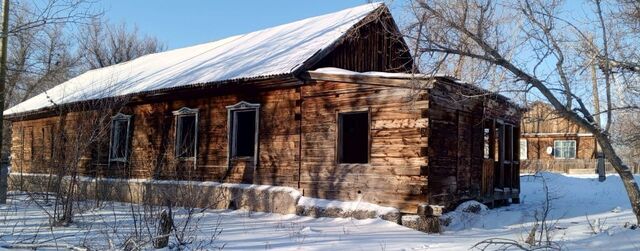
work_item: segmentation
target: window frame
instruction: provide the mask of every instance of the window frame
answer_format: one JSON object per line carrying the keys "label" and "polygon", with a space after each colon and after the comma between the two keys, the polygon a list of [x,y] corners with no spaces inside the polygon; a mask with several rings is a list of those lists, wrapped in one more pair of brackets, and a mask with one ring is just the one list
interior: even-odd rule
{"label": "window frame", "polygon": [[[336,127],[337,125],[336,134],[335,163],[338,165],[343,165],[347,166],[352,165],[371,165],[371,141],[372,143],[371,129],[372,125],[371,120],[371,109],[367,108],[367,109],[352,110],[346,111],[336,111]],[[352,163],[342,162],[343,157],[342,146],[342,116],[350,114],[357,114],[359,113],[367,113],[367,125],[368,129],[367,134],[367,159],[366,163]]]}
{"label": "window frame", "polygon": [[[519,156],[519,160],[528,160],[528,141],[529,140],[520,138],[519,141],[520,147]],[[524,159],[523,156],[523,152],[524,154]],[[524,142],[524,146],[523,144]]]}
{"label": "window frame", "polygon": [[[228,145],[228,160],[229,168],[231,167],[230,163],[231,160],[252,158],[254,162],[254,168],[257,167],[257,159],[259,148],[259,136],[260,114],[260,109],[261,105],[258,103],[250,103],[245,101],[241,101],[233,105],[226,106],[227,110],[227,119],[228,123],[227,127]],[[254,124],[255,128],[254,135],[254,149],[253,156],[236,156],[237,150],[237,112],[255,112],[255,120]]]}
{"label": "window frame", "polygon": [[[117,114],[111,117],[110,131],[109,152],[109,163],[114,162],[127,162],[129,155],[129,148],[131,124],[132,115],[126,115],[121,113],[117,113]],[[114,127],[116,121],[126,121],[126,127],[125,150],[125,156],[121,158],[114,158],[113,154],[114,134]]]}
{"label": "window frame", "polygon": [[[577,140],[573,139],[567,139],[565,140],[554,140],[553,143],[553,153],[554,159],[576,159],[577,157]],[[559,156],[556,155],[556,154],[560,148],[561,147],[557,147],[557,143],[561,143],[559,142],[573,142],[573,157]]]}
{"label": "window frame", "polygon": [[[174,116],[174,129],[175,127],[174,134],[174,158],[181,160],[196,160],[197,156],[198,136],[199,130],[198,132],[199,126],[199,108],[194,108],[183,107],[178,110],[172,112]],[[195,128],[194,133],[193,152],[193,156],[180,156],[179,149],[179,131],[181,130],[181,126],[180,119],[186,117],[192,117],[193,116],[195,121],[194,124]]]}

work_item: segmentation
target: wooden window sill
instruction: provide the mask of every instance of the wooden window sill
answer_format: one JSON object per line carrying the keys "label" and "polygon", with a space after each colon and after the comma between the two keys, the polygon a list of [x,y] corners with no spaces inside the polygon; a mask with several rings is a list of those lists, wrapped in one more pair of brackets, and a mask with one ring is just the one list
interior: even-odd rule
{"label": "wooden window sill", "polygon": [[339,167],[350,168],[363,167],[370,168],[371,166],[371,164],[369,163],[340,163],[336,165]]}

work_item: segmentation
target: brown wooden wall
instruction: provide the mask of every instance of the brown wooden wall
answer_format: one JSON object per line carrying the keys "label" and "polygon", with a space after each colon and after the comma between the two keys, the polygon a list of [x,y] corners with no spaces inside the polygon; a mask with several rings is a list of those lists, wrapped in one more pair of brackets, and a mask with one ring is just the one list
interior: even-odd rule
{"label": "brown wooden wall", "polygon": [[430,106],[427,112],[430,126],[429,138],[428,171],[428,198],[430,203],[448,206],[454,206],[457,201],[472,199],[477,199],[483,201],[490,201],[496,198],[493,193],[493,180],[498,179],[500,172],[508,171],[504,179],[514,188],[519,188],[519,167],[517,162],[500,164],[498,160],[489,159],[485,161],[483,155],[484,151],[483,124],[499,122],[514,125],[519,125],[520,113],[516,107],[505,102],[500,102],[488,96],[479,95],[473,90],[466,90],[454,84],[445,82],[438,82],[429,91]]}
{"label": "brown wooden wall", "polygon": [[548,154],[546,151],[547,147],[554,147],[554,140],[576,140],[576,159],[596,159],[596,142],[594,136],[583,136],[569,135],[567,136],[524,136],[521,138],[527,140],[527,159],[554,159],[553,154]]}
{"label": "brown wooden wall", "polygon": [[[130,166],[123,166],[112,163],[110,167],[106,158],[108,151],[103,139],[100,147],[83,153],[87,162],[79,167],[80,174],[89,176],[100,175],[118,177],[168,179],[186,179],[278,185],[297,187],[307,196],[330,199],[349,200],[363,199],[370,202],[399,207],[406,211],[415,211],[417,205],[426,201],[425,195],[427,186],[425,172],[427,140],[426,133],[427,121],[422,115],[428,104],[426,100],[412,101],[411,90],[406,89],[347,83],[320,82],[304,86],[255,92],[245,91],[243,95],[234,94],[131,105],[123,109],[121,113],[133,115]],[[261,103],[259,137],[259,165],[254,174],[240,164],[227,172],[227,106],[240,102]],[[337,113],[342,111],[367,110],[371,115],[371,140],[370,163],[342,165],[336,162]],[[34,161],[31,152],[38,147],[33,142],[41,142],[41,136],[36,133],[43,128],[58,127],[59,116],[40,119],[13,122],[13,164],[24,172],[47,173],[50,166],[46,161]],[[191,161],[180,161],[174,158],[175,119],[172,112],[183,107],[199,109],[198,159],[195,169]],[[67,121],[63,127],[71,134],[77,126]],[[82,113],[67,114],[66,119],[82,117]],[[300,127],[303,133],[302,144],[300,149]],[[103,157],[93,159],[99,151]],[[108,132],[104,135],[108,147]],[[299,162],[301,153],[303,162]],[[36,132],[32,137],[30,131]]]}
{"label": "brown wooden wall", "polygon": [[523,115],[522,122],[522,133],[575,133],[587,133],[587,131],[576,124],[562,117],[554,111],[554,109],[548,104],[540,102],[534,102]]}
{"label": "brown wooden wall", "polygon": [[[187,179],[210,180],[221,180],[227,182],[246,182],[262,184],[297,186],[299,125],[296,121],[296,113],[299,113],[296,103],[299,98],[296,87],[284,89],[253,92],[244,89],[242,95],[234,94],[188,100],[178,100],[164,103],[144,104],[133,107],[134,121],[134,131],[132,145],[132,168],[136,176],[172,179],[182,174]],[[233,105],[241,101],[261,104],[259,123],[259,165],[255,173],[241,164],[235,165],[228,171],[227,157],[228,152],[227,110],[226,106]],[[174,117],[171,112],[184,107],[199,108],[198,141],[198,155],[196,167],[189,161],[181,161],[174,159]],[[162,159],[167,161],[155,161],[162,164],[158,166],[148,161]]]}
{"label": "brown wooden wall", "polygon": [[[437,84],[432,89],[416,92],[410,88],[384,86],[385,79],[378,79],[379,83],[361,83],[313,80],[301,86],[292,81],[288,87],[277,89],[239,88],[209,92],[176,93],[172,95],[145,101],[137,100],[118,111],[133,116],[130,165],[109,164],[107,160],[109,134],[108,129],[96,143],[86,148],[82,155],[79,171],[80,175],[138,178],[204,180],[289,186],[297,188],[306,196],[342,200],[362,200],[383,205],[398,207],[405,212],[414,212],[420,203],[452,205],[461,200],[478,197],[486,175],[483,171],[483,151],[482,124],[486,119],[496,119],[516,123],[520,115],[511,105],[486,98],[464,99],[453,84]],[[62,127],[68,135],[74,135],[80,121],[86,121],[88,112],[78,112],[56,117],[17,121],[13,125],[12,161],[16,171],[45,173],[65,165],[55,164],[39,155],[48,153],[47,146],[65,145],[66,151],[51,149],[58,153],[69,152],[70,141],[55,140],[50,144],[46,135],[58,135]],[[227,165],[228,135],[227,107],[241,101],[260,104],[258,164],[256,170],[241,163],[233,164],[230,170]],[[336,157],[337,141],[337,119],[339,112],[370,111],[370,161],[366,164],[339,164]],[[172,112],[184,107],[199,108],[197,165],[190,161],[179,160],[174,157],[175,118]],[[117,112],[113,110],[106,118]]]}
{"label": "brown wooden wall", "polygon": [[[87,162],[79,167],[80,174],[89,175],[102,175],[122,177],[169,179],[220,180],[227,182],[241,182],[248,174],[253,183],[291,186],[296,187],[298,181],[299,117],[299,88],[287,88],[285,89],[258,91],[244,90],[239,94],[231,94],[205,98],[183,99],[126,106],[121,112],[133,116],[132,125],[130,166],[108,165],[108,131],[101,135],[103,139],[84,152],[82,158]],[[43,139],[43,131],[50,136],[49,128],[53,128],[55,135],[60,135],[60,128],[64,128],[68,135],[74,135],[82,126],[72,122],[80,118],[86,117],[86,112],[69,113],[63,118],[64,124],[60,124],[60,117],[53,117],[13,122],[12,153],[13,166],[25,172],[45,173],[50,166],[48,160],[41,157],[39,153],[48,153],[50,148],[40,152],[42,145],[49,145],[47,138]],[[226,106],[235,104],[241,100],[261,104],[260,112],[259,159],[260,164],[255,173],[247,173],[241,164],[227,171],[227,111]],[[174,158],[175,119],[172,112],[183,107],[199,108],[197,164],[194,169],[192,161],[182,161]],[[107,125],[104,130],[110,130]]]}
{"label": "brown wooden wall", "polygon": [[[15,121],[12,124],[11,162],[12,172],[41,173],[49,173],[66,166],[78,166],[81,174],[93,174],[95,168],[99,168],[107,163],[108,158],[105,145],[108,141],[106,130],[89,130],[87,125],[91,123],[100,123],[100,118],[96,112],[90,111],[81,113],[70,113],[62,116],[41,118],[31,120]],[[64,159],[74,159],[73,163],[61,161]],[[95,139],[88,139],[95,135]]]}
{"label": "brown wooden wall", "polygon": [[413,61],[409,49],[404,42],[404,39],[390,15],[383,14],[377,19],[373,20],[369,23],[351,31],[347,34],[344,42],[338,46],[323,59],[311,68],[330,67],[336,67],[353,71],[362,72],[374,71],[387,72],[411,72]]}
{"label": "brown wooden wall", "polygon": [[[366,201],[387,205],[397,206],[406,211],[415,211],[417,204],[426,202],[426,186],[427,179],[425,175],[427,137],[426,133],[427,123],[421,112],[428,107],[428,101],[423,99],[412,102],[409,89],[384,87],[369,85],[323,81],[319,81],[302,87],[303,100],[302,104],[302,122],[303,138],[302,145],[303,159],[301,173],[301,189],[305,196],[333,199],[356,200],[362,198]],[[336,156],[337,118],[339,112],[360,111],[370,111],[370,139],[371,148],[369,164],[338,164]]]}

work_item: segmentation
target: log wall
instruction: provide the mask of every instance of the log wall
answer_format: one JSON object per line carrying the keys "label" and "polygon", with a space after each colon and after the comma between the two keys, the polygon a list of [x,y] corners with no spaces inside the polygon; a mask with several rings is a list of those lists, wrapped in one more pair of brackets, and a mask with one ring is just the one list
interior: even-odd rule
{"label": "log wall", "polygon": [[[204,98],[184,99],[129,105],[119,112],[133,116],[130,149],[130,162],[127,166],[116,163],[108,164],[109,124],[103,125],[104,133],[100,135],[101,139],[97,141],[80,154],[82,162],[78,167],[79,174],[137,178],[210,180],[239,183],[249,176],[251,183],[281,185],[296,187],[298,182],[299,138],[299,88],[287,88],[285,89],[257,91],[243,90],[236,94],[230,94]],[[61,135],[61,127],[66,131],[67,138],[71,138],[88,125],[77,124],[78,118],[86,118],[87,112],[73,112],[63,116],[13,122],[12,147],[12,166],[23,172],[36,173],[47,173],[52,165],[42,153],[51,153],[51,144],[46,135]],[[259,128],[259,164],[257,169],[253,172],[253,166],[236,165],[228,170],[227,159],[228,139],[226,106],[235,104],[241,101],[261,104]],[[199,108],[197,157],[195,165],[192,160],[179,160],[174,157],[175,125],[175,118],[172,112],[183,107]],[[58,142],[54,145],[64,145],[68,148],[75,144]],[[70,148],[64,151],[55,151],[59,154],[73,152]],[[106,114],[107,119],[113,114]],[[64,159],[72,159],[67,155]]]}
{"label": "log wall", "polygon": [[581,133],[588,133],[585,129],[574,123],[562,117],[558,114],[555,111],[550,105],[540,102],[534,102],[523,115],[522,124],[522,133],[574,133],[572,134]]}
{"label": "log wall", "polygon": [[[519,176],[519,167],[517,162],[509,163],[492,159],[484,159],[483,153],[484,149],[483,123],[497,121],[513,125],[518,125],[520,120],[520,112],[515,106],[503,101],[498,101],[490,96],[480,95],[473,89],[466,89],[454,83],[443,81],[435,84],[429,91],[430,106],[427,112],[430,126],[429,134],[428,175],[428,181],[427,197],[430,204],[436,204],[452,207],[459,201],[473,199],[490,202],[496,199],[493,184],[496,179],[503,179],[511,182],[509,184],[517,183]],[[506,173],[509,177],[501,178],[500,174],[502,165],[506,165],[503,170],[510,171]]]}
{"label": "log wall", "polygon": [[[300,180],[300,188],[304,195],[328,199],[357,200],[362,199],[378,204],[394,206],[408,212],[415,211],[418,204],[426,202],[426,151],[428,139],[426,132],[428,124],[427,119],[422,116],[422,111],[428,108],[428,100],[422,99],[412,100],[411,90],[406,88],[394,88],[363,84],[325,81],[318,81],[302,87],[302,150],[303,156]],[[337,117],[339,112],[370,111],[370,162],[366,164],[339,164],[336,157],[337,131]]]}
{"label": "log wall", "polygon": [[[402,212],[415,213],[418,205],[425,203],[451,206],[461,200],[481,197],[494,189],[481,185],[491,183],[497,176],[484,170],[493,170],[483,158],[483,120],[498,119],[504,122],[518,123],[519,113],[511,104],[489,98],[467,98],[454,83],[441,83],[420,91],[398,85],[409,81],[374,78],[362,82],[312,79],[304,83],[293,80],[281,88],[243,88],[219,89],[207,92],[200,90],[132,101],[126,106],[105,115],[109,118],[117,112],[132,115],[132,127],[129,164],[108,163],[109,125],[95,142],[80,152],[78,171],[80,175],[131,178],[198,180],[276,185],[298,188],[305,196],[342,200],[360,200],[399,208]],[[15,171],[30,173],[57,173],[53,169],[66,167],[68,162],[56,161],[56,154],[70,153],[78,128],[96,112],[72,112],[61,116],[15,121],[13,125],[12,165]],[[229,146],[227,112],[227,107],[241,101],[260,104],[257,167],[248,162],[232,161],[229,169],[228,150]],[[370,161],[365,164],[339,164],[337,158],[338,113],[367,110],[370,115]],[[197,159],[193,160],[181,160],[174,157],[175,118],[172,112],[184,107],[199,109]],[[48,140],[49,135],[60,135],[63,130],[66,138]],[[46,159],[47,153],[52,153],[52,160]]]}
{"label": "log wall", "polygon": [[547,154],[547,147],[554,147],[554,140],[576,140],[576,159],[596,159],[596,139],[592,136],[586,136],[568,135],[566,136],[524,136],[521,138],[527,140],[527,159],[538,159],[545,160],[554,159],[553,154]]}
{"label": "log wall", "polygon": [[317,63],[313,68],[328,67],[336,67],[358,72],[378,71],[383,72],[411,72],[413,61],[408,46],[404,43],[404,39],[393,20],[389,14],[382,13],[378,18],[346,34],[345,41],[338,46],[326,57]]}

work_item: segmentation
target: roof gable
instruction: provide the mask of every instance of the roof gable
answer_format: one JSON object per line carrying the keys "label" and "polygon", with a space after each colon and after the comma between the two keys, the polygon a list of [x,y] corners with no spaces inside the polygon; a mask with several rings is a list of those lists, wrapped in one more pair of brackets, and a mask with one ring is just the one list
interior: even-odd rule
{"label": "roof gable", "polygon": [[58,105],[118,96],[225,81],[242,80],[293,74],[305,68],[305,63],[318,55],[327,55],[323,51],[329,49],[358,23],[373,13],[378,8],[384,7],[382,3],[367,4],[333,13],[306,19],[258,31],[231,37],[208,43],[148,55],[123,63],[86,72],[51,89],[4,111],[4,115],[9,116],[42,110]]}

